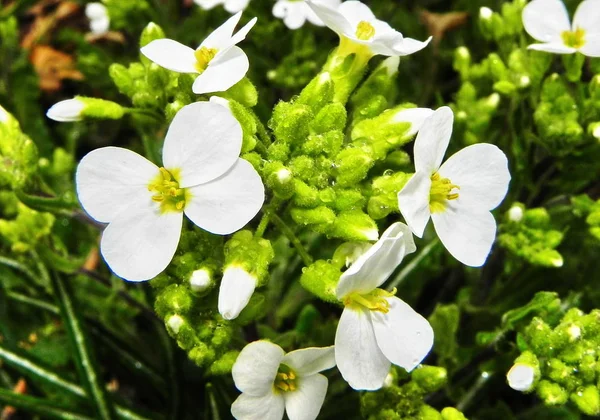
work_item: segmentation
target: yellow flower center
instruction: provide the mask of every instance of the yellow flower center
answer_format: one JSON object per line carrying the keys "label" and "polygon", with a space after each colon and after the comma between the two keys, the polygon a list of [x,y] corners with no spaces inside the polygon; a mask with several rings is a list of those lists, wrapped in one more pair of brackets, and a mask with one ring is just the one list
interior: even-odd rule
{"label": "yellow flower center", "polygon": [[274,383],[275,390],[284,392],[295,391],[297,388],[297,376],[293,369],[288,366],[284,364],[280,364]]}
{"label": "yellow flower center", "polygon": [[353,293],[345,297],[343,300],[344,306],[360,306],[373,311],[377,311],[385,313],[389,313],[389,303],[386,298],[394,296],[397,290],[396,287],[390,292],[378,288],[366,294]]}
{"label": "yellow flower center", "polygon": [[452,190],[461,188],[457,185],[453,184],[448,178],[443,178],[436,172],[431,177],[432,184],[431,185],[429,206],[431,213],[441,212],[445,210],[446,208],[447,201],[457,199],[460,195],[456,192],[452,192]]}
{"label": "yellow flower center", "polygon": [[564,43],[566,46],[577,49],[583,47],[585,44],[585,30],[579,27],[574,31],[563,31],[561,35]]}
{"label": "yellow flower center", "polygon": [[375,34],[375,29],[369,22],[365,21],[360,21],[357,26],[356,32],[355,34],[358,39],[366,41],[372,38]]}
{"label": "yellow flower center", "polygon": [[164,168],[162,166],[159,170],[159,174],[148,184],[148,190],[153,193],[152,200],[160,204],[161,213],[170,212],[180,212],[184,210],[186,204],[186,200],[189,199],[189,191],[184,188],[180,188],[177,180],[179,177],[179,170],[171,170],[171,173]]}
{"label": "yellow flower center", "polygon": [[218,49],[203,47],[201,47],[196,50],[194,54],[197,61],[195,65],[196,69],[201,73],[207,68],[211,60],[215,57],[218,52]]}

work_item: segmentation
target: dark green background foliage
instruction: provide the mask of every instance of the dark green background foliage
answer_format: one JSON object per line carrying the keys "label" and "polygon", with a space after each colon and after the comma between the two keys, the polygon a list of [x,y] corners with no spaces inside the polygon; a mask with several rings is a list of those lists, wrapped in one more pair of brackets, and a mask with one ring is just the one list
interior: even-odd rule
{"label": "dark green background foliage", "polygon": [[[237,353],[246,343],[263,337],[289,349],[331,345],[341,308],[319,300],[299,285],[303,263],[286,238],[265,232],[275,252],[269,279],[260,296],[250,303],[253,316],[226,324],[217,315],[215,293],[198,303],[193,296],[178,293],[175,279],[191,256],[179,255],[165,274],[148,284],[127,283],[113,276],[102,261],[88,269],[84,264],[97,244],[99,230],[78,207],[73,184],[74,167],[86,152],[110,144],[156,155],[175,110],[197,98],[168,90],[153,92],[147,80],[132,90],[127,78],[140,69],[139,38],[149,21],[157,23],[168,37],[194,47],[229,16],[219,7],[208,12],[173,0],[108,1],[112,30],[123,33],[124,42],[86,40],[83,13],[46,34],[40,42],[72,55],[85,80],[65,80],[59,92],[41,92],[28,52],[18,45],[32,23],[26,12],[36,1],[0,2],[0,104],[18,120],[21,130],[0,132],[0,391],[0,406],[18,406],[15,418],[229,418],[229,407],[237,395],[229,370]],[[523,49],[531,42],[519,23],[523,2],[449,0],[397,1],[367,1],[376,15],[411,38],[426,39],[429,29],[418,19],[423,10],[437,13],[468,12],[468,19],[420,52],[402,59],[390,105],[408,102],[428,108],[451,105],[457,117],[448,155],[476,141],[497,144],[508,156],[512,177],[508,196],[494,213],[500,226],[496,244],[483,269],[468,268],[455,261],[436,240],[432,229],[417,243],[418,253],[409,256],[385,286],[398,286],[398,294],[429,319],[436,333],[434,349],[425,361],[428,370],[410,375],[397,368],[392,386],[376,393],[352,392],[336,370],[329,372],[330,387],[320,418],[421,418],[431,408],[455,407],[470,419],[578,419],[594,413],[593,394],[584,404],[574,396],[594,380],[573,374],[573,381],[560,384],[570,402],[549,406],[547,389],[525,394],[508,388],[505,375],[521,352],[531,349],[544,363],[569,357],[563,353],[542,354],[533,326],[540,325],[559,336],[565,324],[597,325],[600,302],[600,140],[592,136],[590,125],[600,121],[600,75],[600,59],[560,58]],[[259,21],[242,45],[250,60],[249,78],[258,90],[257,116],[267,126],[273,108],[280,100],[291,101],[318,72],[338,42],[334,32],[308,24],[293,32],[271,15],[271,1],[252,0],[242,21],[256,15]],[[146,110],[118,120],[57,123],[45,118],[45,111],[54,103],[77,95],[95,97]],[[198,311],[187,315],[197,324],[188,337],[171,338],[164,322],[175,300]],[[329,260],[339,243],[306,229],[295,232],[313,258]],[[204,240],[207,248],[193,251],[205,258],[224,241],[190,227],[180,246]],[[368,211],[381,230],[400,217],[391,209],[383,214]],[[381,203],[394,207],[382,178],[382,189],[371,192]],[[482,5],[498,12],[489,24],[478,19]],[[20,377],[27,380],[27,397],[11,391]],[[599,347],[600,337],[587,326],[582,337]],[[451,408],[442,413],[444,419],[462,418]],[[516,207],[523,213],[519,220],[510,217],[509,209]],[[595,362],[595,388],[599,388],[600,362]],[[578,367],[582,358],[572,354],[569,363]],[[372,169],[381,175],[389,159]],[[541,370],[550,384],[554,370]],[[369,63],[372,70],[383,60],[378,56]],[[566,1],[572,13],[579,1]],[[208,353],[190,352],[202,344]],[[353,104],[370,98],[350,97]]]}

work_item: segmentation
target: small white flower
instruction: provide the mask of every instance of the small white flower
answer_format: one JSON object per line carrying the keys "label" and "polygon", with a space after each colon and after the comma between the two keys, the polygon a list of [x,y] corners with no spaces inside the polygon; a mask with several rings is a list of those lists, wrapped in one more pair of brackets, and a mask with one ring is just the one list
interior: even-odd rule
{"label": "small white flower", "polygon": [[322,21],[327,26],[339,35],[342,42],[347,41],[351,43],[360,45],[367,49],[371,55],[398,56],[405,56],[416,52],[427,46],[431,38],[424,42],[419,41],[409,38],[404,38],[402,34],[391,27],[385,22],[377,19],[368,6],[359,1],[350,0],[344,2],[336,8],[329,7],[319,2],[307,0],[307,3]]}
{"label": "small white flower", "polygon": [[96,2],[86,4],[85,13],[90,21],[90,29],[92,33],[97,35],[101,35],[108,32],[110,24],[110,18],[108,14],[107,8],[102,3]]}
{"label": "small white flower", "polygon": [[251,164],[239,157],[242,143],[242,128],[229,110],[217,104],[206,102],[196,102],[184,107],[177,113],[168,130],[163,147],[163,163],[164,167],[160,168],[136,153],[119,147],[105,147],[92,151],[82,159],[77,169],[76,182],[78,197],[85,211],[97,221],[109,224],[102,234],[101,249],[103,257],[116,275],[131,281],[141,281],[153,278],[165,269],[175,254],[180,237],[184,213],[194,224],[211,233],[222,235],[229,234],[242,228],[256,215],[264,201],[264,188],[261,178]]}
{"label": "small white flower", "polygon": [[47,110],[47,117],[53,120],[61,122],[71,122],[80,121],[82,118],[81,114],[85,106],[84,102],[78,99],[74,98],[75,99],[64,100],[57,103]]}
{"label": "small white flower", "polygon": [[535,369],[531,366],[526,364],[520,363],[515,363],[511,368],[507,374],[507,380],[510,387],[515,390],[523,392],[530,390],[535,380]]}
{"label": "small white flower", "polygon": [[[302,27],[307,20],[311,23],[318,26],[324,26],[323,22],[304,0],[277,0],[272,10],[273,15],[278,18],[283,19],[285,25],[290,29],[294,30]],[[341,4],[341,0],[316,0],[321,4],[328,6],[332,8],[336,8]]]}
{"label": "small white flower", "polygon": [[342,375],[353,389],[375,390],[381,388],[384,384],[392,363],[410,371],[416,367],[428,353],[433,344],[433,331],[428,321],[415,311],[407,304],[390,293],[378,288],[391,274],[400,263],[406,254],[414,252],[416,248],[409,227],[398,222],[393,224],[383,233],[381,238],[347,270],[342,275],[336,289],[336,296],[343,302],[345,306],[338,325],[335,338],[335,360]]}
{"label": "small white flower", "polygon": [[196,50],[170,39],[158,39],[141,48],[141,53],[157,64],[167,69],[181,73],[199,73],[194,83],[192,89],[194,93],[199,94],[224,91],[230,88],[241,80],[246,74],[249,68],[248,58],[241,48],[235,45],[242,41],[256,22],[255,17],[236,33],[233,32],[241,17],[241,11],[230,18],[206,38]]}
{"label": "small white flower", "polygon": [[510,178],[506,156],[497,146],[484,143],[468,146],[450,157],[443,165],[441,164],[451,137],[453,121],[453,113],[449,107],[440,107],[425,122],[418,133],[414,147],[414,159],[416,172],[398,194],[399,209],[415,235],[421,238],[430,216],[440,239],[449,252],[458,260],[464,264],[475,267],[483,265],[489,253],[496,234],[496,222],[490,211],[498,206],[506,195]]}
{"label": "small white flower", "polygon": [[575,13],[572,25],[570,21],[568,11],[561,0],[534,0],[523,8],[522,18],[523,24],[528,34],[541,43],[529,45],[529,49],[549,52],[559,54],[571,54],[578,51],[587,56],[594,57],[600,57],[600,0],[586,0],[580,3]]}
{"label": "small white flower", "polygon": [[233,14],[245,10],[251,0],[194,0],[194,2],[204,10],[209,10],[221,4],[223,5],[226,11]]}
{"label": "small white flower", "polygon": [[247,305],[255,289],[257,278],[238,266],[230,266],[225,269],[222,278],[219,291],[218,305],[218,309],[223,318],[227,320],[231,320],[237,318],[240,313]]}
{"label": "small white flower", "polygon": [[285,411],[290,420],[313,420],[317,418],[326,395],[328,383],[327,378],[318,372],[335,367],[333,346],[322,348],[308,348],[285,353],[278,345],[262,340],[248,344],[240,353],[232,369],[232,375],[236,386],[242,393],[234,402],[231,408],[232,415],[238,420],[282,420]]}

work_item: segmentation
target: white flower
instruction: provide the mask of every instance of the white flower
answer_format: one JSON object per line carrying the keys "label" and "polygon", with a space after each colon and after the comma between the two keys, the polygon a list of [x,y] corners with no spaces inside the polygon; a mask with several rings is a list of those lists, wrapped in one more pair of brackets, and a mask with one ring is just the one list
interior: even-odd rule
{"label": "white flower", "polygon": [[108,265],[120,277],[133,281],[141,281],[153,278],[166,268],[176,251],[180,236],[184,213],[194,224],[211,233],[223,235],[237,231],[248,223],[260,209],[264,200],[264,187],[260,177],[251,164],[239,157],[242,143],[242,128],[229,110],[217,104],[206,102],[198,102],[183,107],[174,118],[167,133],[163,148],[163,161],[164,167],[160,168],[134,152],[119,147],[105,147],[92,151],[82,159],[77,169],[76,178],[77,191],[80,202],[90,216],[101,223],[109,223],[102,235],[101,252]]}
{"label": "white flower", "polygon": [[407,304],[390,293],[378,288],[391,274],[400,263],[406,254],[414,252],[416,248],[409,228],[402,223],[396,222],[383,233],[381,238],[346,271],[342,275],[336,289],[336,296],[343,302],[345,306],[338,325],[335,340],[335,357],[339,370],[344,378],[353,389],[375,390],[381,388],[384,384],[392,363],[410,371],[416,367],[428,353],[433,344],[433,331],[427,320],[417,313]]}
{"label": "white flower", "polygon": [[230,18],[206,38],[196,50],[170,39],[158,39],[141,48],[141,53],[160,66],[179,73],[199,73],[194,83],[192,89],[194,93],[199,94],[224,91],[230,88],[241,80],[246,74],[249,68],[248,58],[241,48],[235,45],[242,41],[256,22],[255,17],[234,35],[234,29],[241,17],[241,11]]}
{"label": "white flower", "polygon": [[431,36],[427,41],[423,42],[408,38],[404,38],[402,34],[392,28],[385,22],[377,19],[368,6],[359,1],[350,0],[344,2],[335,9],[318,2],[307,0],[308,4],[321,20],[327,26],[338,34],[342,42],[346,41],[363,46],[373,55],[396,56],[405,56],[423,49],[430,42]]}
{"label": "white flower", "polygon": [[96,2],[86,4],[85,13],[90,21],[90,29],[92,33],[97,35],[101,35],[105,33],[109,30],[110,22],[110,18],[107,9],[102,3]]}
{"label": "white flower", "polygon": [[242,393],[234,402],[230,411],[237,420],[282,420],[285,411],[290,420],[313,420],[317,418],[327,391],[328,381],[326,377],[317,373],[335,366],[333,346],[322,348],[308,348],[285,353],[278,345],[265,341],[257,341],[247,345],[240,353],[232,369],[232,375],[236,386]]}
{"label": "white flower", "polygon": [[[302,27],[307,20],[311,23],[318,26],[324,26],[323,22],[304,0],[277,0],[272,10],[273,15],[278,18],[283,19],[285,25],[290,29],[294,30]],[[341,4],[341,0],[317,0],[321,3],[332,8],[336,8]]]}
{"label": "white flower", "polygon": [[210,10],[218,5],[223,4],[225,10],[228,12],[233,14],[245,10],[251,0],[194,0],[195,3],[205,10]]}
{"label": "white flower", "polygon": [[64,100],[57,103],[50,107],[46,113],[47,117],[53,120],[61,122],[69,122],[80,121],[82,118],[81,114],[85,106],[84,102],[78,99],[74,98],[75,99]]}
{"label": "white flower", "polygon": [[534,367],[526,364],[520,363],[515,363],[511,368],[507,374],[507,380],[510,387],[515,390],[523,392],[530,390],[535,380],[535,375],[536,373]]}
{"label": "white flower", "polygon": [[218,303],[218,309],[223,318],[227,320],[231,320],[237,318],[240,313],[247,305],[255,289],[257,280],[254,276],[247,272],[243,268],[236,266],[230,266],[224,270],[223,277],[220,285]]}
{"label": "white flower", "polygon": [[398,200],[400,210],[415,236],[421,237],[431,216],[436,232],[444,245],[456,259],[469,266],[479,266],[483,265],[494,241],[496,232],[496,222],[490,211],[499,205],[506,195],[510,178],[506,155],[494,145],[483,143],[469,146],[456,153],[441,166],[452,133],[453,113],[449,107],[440,107],[425,122],[418,133],[414,147],[414,159],[416,172],[399,193]]}
{"label": "white flower", "polygon": [[587,56],[594,57],[600,57],[600,0],[586,0],[580,3],[575,13],[572,25],[570,21],[568,11],[561,0],[534,0],[523,8],[522,18],[524,27],[528,34],[542,43],[529,45],[529,49],[549,52],[559,54],[571,54],[578,51]]}

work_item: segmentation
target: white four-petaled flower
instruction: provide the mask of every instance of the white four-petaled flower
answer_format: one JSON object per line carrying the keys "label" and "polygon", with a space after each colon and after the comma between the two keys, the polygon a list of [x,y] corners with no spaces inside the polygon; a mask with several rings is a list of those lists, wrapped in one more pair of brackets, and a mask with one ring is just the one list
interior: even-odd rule
{"label": "white four-petaled flower", "polygon": [[353,389],[375,390],[382,387],[389,372],[392,363],[410,371],[416,367],[428,353],[433,344],[433,331],[427,320],[417,313],[406,303],[391,293],[378,288],[387,279],[400,263],[406,254],[414,252],[416,248],[410,230],[405,224],[397,222],[391,225],[382,235],[381,239],[355,261],[342,275],[336,289],[336,296],[343,302],[345,306],[338,325],[335,338],[335,360],[342,375]]}
{"label": "white four-petaled flower", "polygon": [[449,252],[458,260],[464,264],[477,267],[483,265],[489,253],[496,236],[496,222],[490,211],[498,206],[506,195],[510,178],[507,159],[504,153],[494,145],[483,143],[471,145],[454,154],[442,166],[442,161],[451,137],[453,121],[453,113],[449,107],[440,107],[425,122],[418,133],[414,147],[415,173],[399,193],[398,198],[399,209],[415,236],[422,237],[430,216],[440,239]]}
{"label": "white four-petaled flower", "polygon": [[234,402],[231,408],[232,415],[239,420],[282,420],[285,411],[290,420],[314,420],[318,415],[326,395],[328,380],[318,372],[335,367],[334,351],[333,347],[300,349],[286,354],[278,345],[265,341],[257,341],[247,345],[240,353],[232,369],[233,378],[236,386],[242,393]]}
{"label": "white four-petaled flower", "polygon": [[522,18],[525,29],[532,37],[541,42],[540,44],[532,44],[527,48],[559,54],[571,54],[578,51],[585,55],[592,57],[600,57],[600,0],[585,0],[579,4],[571,24],[568,12],[562,1],[558,0],[534,0],[523,8]]}
{"label": "white four-petaled flower", "polygon": [[367,49],[371,55],[398,56],[405,56],[416,52],[427,46],[431,38],[424,42],[409,38],[405,38],[401,33],[393,29],[389,24],[376,18],[368,6],[359,1],[351,0],[344,2],[336,8],[329,7],[316,1],[307,0],[308,4],[321,20],[331,29],[339,35],[343,46],[346,41],[354,44],[358,44]]}
{"label": "white four-petaled flower", "polygon": [[[272,10],[274,16],[283,20],[285,25],[290,29],[294,30],[302,27],[307,20],[311,23],[318,26],[324,26],[323,22],[304,0],[277,0]],[[320,3],[333,8],[337,8],[340,4],[342,0],[318,0]]]}
{"label": "white four-petaled flower", "polygon": [[226,11],[233,14],[241,11],[245,10],[251,0],[194,0],[195,3],[205,10],[209,10],[221,4],[223,5]]}
{"label": "white four-petaled flower", "polygon": [[196,50],[170,39],[158,39],[141,48],[141,52],[152,61],[165,68],[176,72],[183,73],[199,74],[192,87],[193,92],[197,94],[225,91],[243,79],[249,68],[248,58],[242,49],[235,45],[242,41],[256,22],[255,17],[235,34],[233,32],[241,17],[241,11],[231,17],[223,24],[212,32],[200,45]]}
{"label": "white four-petaled flower", "polygon": [[229,234],[242,228],[256,215],[264,201],[264,187],[260,177],[250,163],[239,157],[242,144],[242,128],[227,108],[210,102],[196,102],[182,108],[174,118],[167,133],[163,148],[163,167],[160,168],[135,152],[117,147],[105,147],[92,151],[81,160],[76,173],[76,183],[79,200],[88,214],[100,223],[109,223],[102,235],[101,252],[108,265],[120,277],[133,281],[141,281],[153,278],[165,269],[175,254],[181,233],[184,213],[194,224],[214,234]]}

